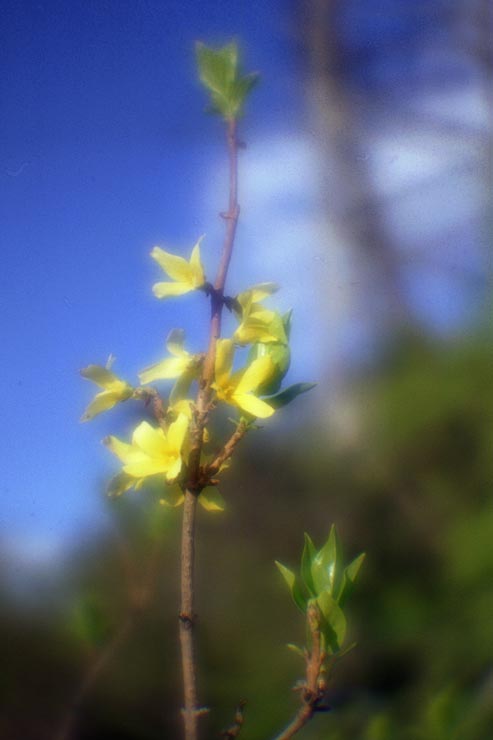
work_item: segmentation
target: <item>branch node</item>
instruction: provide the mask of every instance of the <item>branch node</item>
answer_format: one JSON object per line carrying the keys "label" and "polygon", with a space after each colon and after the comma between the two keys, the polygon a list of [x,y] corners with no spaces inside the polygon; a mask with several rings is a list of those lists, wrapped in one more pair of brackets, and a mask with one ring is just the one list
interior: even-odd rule
{"label": "branch node", "polygon": [[183,612],[180,612],[178,616],[181,623],[185,625],[186,628],[191,629],[195,624],[197,619],[197,615],[190,615]]}

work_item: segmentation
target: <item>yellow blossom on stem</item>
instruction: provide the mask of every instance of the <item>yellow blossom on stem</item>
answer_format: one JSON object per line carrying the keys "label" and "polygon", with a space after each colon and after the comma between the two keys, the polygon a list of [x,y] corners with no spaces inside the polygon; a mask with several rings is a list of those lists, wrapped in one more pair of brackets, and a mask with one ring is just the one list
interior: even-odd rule
{"label": "yellow blossom on stem", "polygon": [[203,237],[201,237],[197,242],[194,247],[189,261],[179,256],[167,252],[158,246],[154,247],[151,253],[151,257],[156,261],[166,274],[171,278],[172,282],[159,282],[153,285],[153,289],[154,295],[158,298],[164,298],[181,295],[199,288],[205,283],[205,276],[202,264],[200,258],[200,243]]}
{"label": "yellow blossom on stem", "polygon": [[267,403],[255,395],[255,391],[268,380],[274,371],[274,367],[271,358],[266,356],[253,360],[247,367],[234,373],[232,371],[234,355],[234,342],[230,339],[219,339],[216,348],[215,380],[211,387],[216,391],[218,399],[238,407],[252,416],[265,419],[274,413],[274,409]]}
{"label": "yellow blossom on stem", "polygon": [[119,378],[106,367],[98,365],[90,365],[80,371],[82,377],[90,380],[104,390],[97,394],[87,408],[81,418],[81,421],[88,421],[104,411],[112,408],[118,403],[129,399],[133,394],[134,390],[132,386]]}
{"label": "yellow blossom on stem", "polygon": [[154,428],[148,422],[144,421],[134,430],[131,443],[126,443],[115,437],[109,436],[104,441],[109,448],[123,463],[122,471],[131,477],[139,479],[158,474],[164,473],[168,482],[174,481],[182,470],[182,449],[188,429],[189,421],[184,414],[180,414],[176,420],[169,425],[167,432],[160,428]]}
{"label": "yellow blossom on stem", "polygon": [[233,337],[236,342],[243,345],[260,342],[265,343],[276,342],[286,344],[287,338],[284,328],[282,318],[279,313],[265,308],[260,302],[278,290],[278,286],[273,283],[261,283],[237,295],[236,301],[240,309],[238,312],[240,320],[240,324],[236,330]]}

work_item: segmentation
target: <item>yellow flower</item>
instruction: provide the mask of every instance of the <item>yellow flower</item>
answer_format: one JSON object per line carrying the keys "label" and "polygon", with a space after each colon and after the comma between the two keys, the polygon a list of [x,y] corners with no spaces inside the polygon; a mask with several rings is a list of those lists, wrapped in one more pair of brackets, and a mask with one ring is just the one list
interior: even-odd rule
{"label": "yellow flower", "polygon": [[172,357],[165,359],[146,368],[138,375],[142,385],[158,380],[162,380],[178,378],[188,371],[193,373],[192,377],[196,375],[197,365],[196,358],[184,349],[184,331],[180,329],[175,329],[170,332],[166,341],[166,346]]}
{"label": "yellow flower", "polygon": [[279,342],[283,344],[287,344],[287,339],[283,324],[282,317],[276,312],[265,308],[260,302],[276,291],[278,287],[273,283],[261,283],[237,295],[236,300],[240,307],[239,316],[241,320],[239,325],[233,336],[236,343],[244,345],[259,342],[264,343]]}
{"label": "yellow flower", "polygon": [[160,428],[154,428],[148,422],[144,421],[134,430],[130,444],[124,442],[113,436],[107,437],[104,441],[109,448],[123,463],[123,472],[133,478],[140,479],[157,474],[164,473],[168,482],[172,481],[177,478],[182,468],[181,450],[187,433],[189,422],[185,414],[180,414],[176,420],[170,424],[166,433]]}
{"label": "yellow flower", "polygon": [[205,277],[200,258],[200,246],[203,236],[197,242],[192,251],[191,256],[189,261],[180,256],[174,255],[165,251],[159,247],[154,247],[151,253],[151,257],[157,262],[166,274],[171,278],[173,282],[158,282],[153,287],[154,295],[158,298],[165,298],[173,296],[181,295],[199,288],[205,283]]}
{"label": "yellow flower", "polygon": [[254,360],[245,368],[232,374],[234,351],[234,342],[230,339],[219,339],[216,348],[215,381],[212,386],[216,391],[218,399],[237,406],[252,416],[262,418],[267,418],[273,414],[274,410],[269,404],[257,397],[254,393],[261,385],[265,383],[274,371],[274,367],[271,359],[268,355]]}
{"label": "yellow flower", "polygon": [[81,422],[90,420],[102,412],[112,408],[118,403],[129,399],[135,390],[126,382],[120,379],[106,367],[98,365],[90,365],[80,371],[83,377],[92,381],[97,385],[105,390],[100,393],[98,393],[89,405],[81,418]]}

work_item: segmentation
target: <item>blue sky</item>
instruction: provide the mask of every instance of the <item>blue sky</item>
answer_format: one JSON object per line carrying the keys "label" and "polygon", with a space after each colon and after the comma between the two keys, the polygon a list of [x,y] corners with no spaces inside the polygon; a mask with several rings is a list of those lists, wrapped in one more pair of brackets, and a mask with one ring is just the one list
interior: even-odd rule
{"label": "blue sky", "polygon": [[196,349],[201,349],[202,295],[164,304],[154,300],[149,288],[160,276],[148,254],[155,243],[185,252],[204,231],[211,235],[204,246],[205,261],[213,271],[222,227],[216,214],[225,206],[225,192],[219,179],[217,200],[202,193],[224,164],[221,123],[203,113],[207,100],[196,79],[193,45],[197,38],[222,44],[235,35],[241,38],[247,68],[261,68],[265,80],[250,105],[251,123],[245,123],[245,137],[253,140],[255,129],[268,129],[281,121],[287,131],[295,127],[302,106],[282,32],[288,21],[289,3],[239,3],[147,2],[121,3],[99,2],[7,2],[3,7],[1,165],[3,270],[0,284],[3,305],[2,340],[6,360],[0,371],[3,393],[2,414],[7,432],[3,452],[1,529],[9,539],[32,537],[34,548],[98,525],[98,512],[103,509],[97,487],[113,465],[97,441],[122,421],[121,417],[79,426],[78,419],[93,390],[78,376],[78,369],[91,362],[104,362],[111,351],[118,358],[115,369],[132,380],[137,370],[160,357],[168,329],[185,325]]}
{"label": "blue sky", "polygon": [[[86,426],[77,423],[93,389],[78,376],[78,369],[92,362],[103,363],[111,352],[118,358],[114,369],[132,381],[137,370],[160,358],[168,329],[185,327],[193,350],[200,350],[205,328],[201,295],[161,304],[152,297],[150,287],[160,276],[148,253],[155,244],[185,253],[204,232],[204,262],[213,274],[223,228],[217,214],[226,204],[225,162],[220,121],[203,114],[206,99],[196,79],[193,45],[196,40],[222,44],[235,36],[241,40],[246,69],[260,69],[263,82],[253,95],[242,130],[249,147],[242,154],[242,215],[231,285],[233,291],[261,279],[281,282],[280,307],[295,309],[293,380],[323,380],[327,324],[313,322],[329,280],[349,283],[355,278],[337,251],[327,259],[325,215],[318,213],[319,159],[311,129],[296,39],[297,4],[288,0],[236,2],[147,1],[23,2],[7,0],[2,9],[0,163],[2,270],[0,278],[4,359],[0,369],[4,426],[0,530],[9,541],[31,542],[33,556],[100,526],[103,510],[102,483],[115,467],[98,440],[127,422],[120,412]],[[406,71],[416,84],[421,66],[414,44],[419,31],[425,50],[437,25],[435,17],[392,23],[384,7],[369,19],[363,3],[351,2],[341,27],[354,51],[349,76],[356,90],[394,95]],[[371,121],[373,141],[370,153],[377,187],[425,173],[433,155],[440,166],[447,154],[436,141],[400,137],[377,112]],[[415,306],[432,326],[446,327],[469,312],[477,299],[445,276],[420,270],[406,276]],[[389,214],[392,226],[412,243],[414,224],[436,223],[431,216],[416,219],[422,204]],[[351,314],[341,330],[348,348],[364,344],[367,316]],[[474,264],[478,254],[464,248],[477,226],[466,226],[455,232],[455,265]],[[460,202],[453,202],[455,186],[446,191],[452,210],[478,200],[472,183],[463,181]],[[379,40],[397,41],[393,62],[373,53]],[[444,206],[443,181],[429,203]],[[441,114],[458,107],[455,99],[440,103]],[[405,38],[407,56],[399,51]]]}

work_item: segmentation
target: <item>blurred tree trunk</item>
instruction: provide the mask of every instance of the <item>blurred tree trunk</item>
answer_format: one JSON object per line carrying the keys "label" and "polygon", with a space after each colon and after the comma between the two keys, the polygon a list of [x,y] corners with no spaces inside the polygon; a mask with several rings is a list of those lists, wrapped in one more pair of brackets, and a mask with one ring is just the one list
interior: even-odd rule
{"label": "blurred tree trunk", "polygon": [[338,16],[343,4],[340,0],[305,0],[305,25],[303,37],[305,43],[310,72],[309,91],[324,171],[322,183],[324,204],[328,219],[335,224],[345,243],[344,248],[352,249],[355,275],[358,285],[356,292],[364,310],[376,310],[380,331],[391,332],[413,324],[413,319],[403,285],[398,256],[393,239],[386,226],[382,204],[377,200],[370,165],[370,159],[363,128],[358,125],[358,107],[349,91],[345,75],[348,65],[345,49],[338,35]]}

